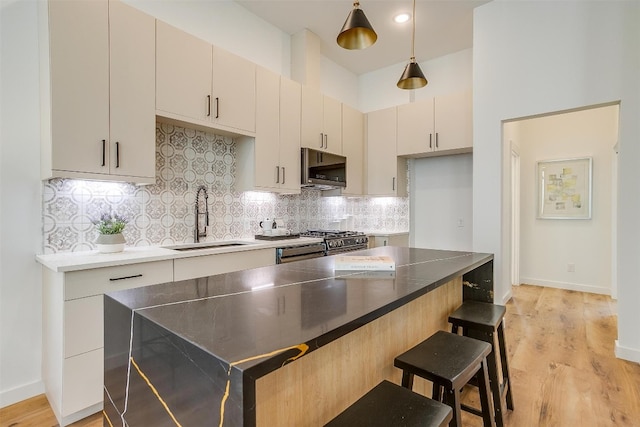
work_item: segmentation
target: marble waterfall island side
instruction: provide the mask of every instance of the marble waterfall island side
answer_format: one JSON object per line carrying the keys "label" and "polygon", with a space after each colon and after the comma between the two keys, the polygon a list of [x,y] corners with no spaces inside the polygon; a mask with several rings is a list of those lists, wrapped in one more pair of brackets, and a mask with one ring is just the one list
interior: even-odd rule
{"label": "marble waterfall island side", "polygon": [[[333,256],[115,292],[105,295],[105,373],[105,425],[127,425],[131,427],[154,425],[175,425],[186,426],[217,425],[224,426],[323,425],[384,378],[399,384],[400,372],[393,367],[393,358],[438,330],[447,328],[447,316],[465,299],[493,301],[493,256],[488,254],[394,247],[382,247],[353,253],[360,255],[388,255],[396,261],[396,274],[377,274],[353,272],[334,273]],[[427,393],[428,384],[417,380],[413,389]]]}

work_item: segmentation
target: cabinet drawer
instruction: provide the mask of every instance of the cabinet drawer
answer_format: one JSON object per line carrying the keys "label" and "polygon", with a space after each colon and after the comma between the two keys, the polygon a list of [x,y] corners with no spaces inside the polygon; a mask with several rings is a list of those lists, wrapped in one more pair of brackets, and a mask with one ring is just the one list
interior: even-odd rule
{"label": "cabinet drawer", "polygon": [[103,295],[95,296],[67,301],[64,302],[64,357],[66,358],[90,351],[98,349],[103,347],[103,337],[104,333],[103,328],[104,323],[103,314]]}
{"label": "cabinet drawer", "polygon": [[209,276],[271,265],[275,265],[275,249],[260,249],[247,251],[209,255],[178,259],[174,259],[174,280],[177,281]]}
{"label": "cabinet drawer", "polygon": [[64,417],[97,404],[103,403],[103,349],[98,349],[93,351],[69,358],[64,360],[63,390],[62,407],[62,416]]}
{"label": "cabinet drawer", "polygon": [[173,260],[160,261],[127,265],[123,266],[99,268],[65,273],[65,300],[69,300],[107,293],[113,291],[173,281]]}

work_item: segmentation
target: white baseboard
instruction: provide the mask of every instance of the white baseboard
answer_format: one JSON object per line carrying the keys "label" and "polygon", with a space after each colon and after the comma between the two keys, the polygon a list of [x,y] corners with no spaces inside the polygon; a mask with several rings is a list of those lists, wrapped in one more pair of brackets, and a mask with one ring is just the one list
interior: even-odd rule
{"label": "white baseboard", "polygon": [[506,305],[508,301],[512,298],[513,294],[511,289],[503,296],[502,301],[494,301],[494,303],[502,305]]}
{"label": "white baseboard", "polygon": [[615,342],[615,354],[617,358],[627,360],[633,362],[640,363],[640,349],[635,349],[627,347],[621,346],[617,339]]}
{"label": "white baseboard", "polygon": [[584,292],[607,295],[611,295],[611,289],[606,287],[601,287],[589,285],[565,282],[552,281],[546,280],[527,277],[521,277],[520,280],[522,284],[527,284],[531,285],[548,287],[576,291]]}
{"label": "white baseboard", "polygon": [[45,391],[43,381],[38,381],[8,390],[4,390],[0,391],[0,408],[2,408],[44,393]]}

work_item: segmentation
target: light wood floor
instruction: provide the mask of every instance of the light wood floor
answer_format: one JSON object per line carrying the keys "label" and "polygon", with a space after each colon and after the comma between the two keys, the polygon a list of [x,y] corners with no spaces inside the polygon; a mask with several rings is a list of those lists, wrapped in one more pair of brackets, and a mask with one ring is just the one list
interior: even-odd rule
{"label": "light wood floor", "polygon": [[[640,365],[616,359],[614,355],[614,341],[617,337],[616,304],[607,296],[523,285],[513,289],[513,298],[508,304],[505,330],[507,342],[513,387],[515,411],[507,413],[506,424],[510,427],[546,426],[553,427],[578,426],[583,427],[640,426]],[[57,426],[56,421],[44,396],[38,396],[0,410],[0,427]],[[74,427],[102,427],[102,416],[98,414],[73,424]],[[483,425],[479,418],[463,412],[463,424],[472,427]],[[470,390],[467,394],[467,401],[477,401],[476,393]]]}

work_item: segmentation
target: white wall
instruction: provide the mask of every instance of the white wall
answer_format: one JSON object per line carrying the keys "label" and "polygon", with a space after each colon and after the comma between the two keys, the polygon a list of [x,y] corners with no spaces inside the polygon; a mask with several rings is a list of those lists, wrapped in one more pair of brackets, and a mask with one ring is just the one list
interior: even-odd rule
{"label": "white wall", "polygon": [[637,332],[638,317],[637,310],[640,300],[640,265],[637,261],[640,254],[640,228],[636,219],[640,216],[640,192],[636,190],[640,177],[640,170],[637,166],[640,159],[640,81],[636,78],[640,73],[640,25],[640,3],[633,1],[610,2],[606,1],[576,2],[494,1],[475,9],[473,61],[474,118],[473,233],[474,250],[495,253],[495,299],[501,301],[510,294],[508,254],[503,245],[503,237],[509,230],[509,221],[503,217],[503,203],[507,201],[502,190],[504,149],[501,135],[502,121],[621,100],[620,119],[619,191],[621,195],[618,210],[618,297],[619,325],[617,355],[640,361],[640,336]]}
{"label": "white wall", "polygon": [[[519,121],[519,144],[521,157],[521,231],[520,260],[521,282],[531,284],[605,294],[611,294],[611,228],[612,220],[611,201],[613,148],[617,141],[618,119],[618,105]],[[537,219],[537,161],[580,157],[592,157],[593,162],[592,197],[592,218],[588,220],[569,220]],[[569,263],[575,265],[575,272],[568,272]]]}
{"label": "white wall", "polygon": [[359,110],[365,113],[410,102],[412,93],[416,100],[432,97],[439,95],[466,90],[472,88],[472,49],[467,49],[419,64],[429,83],[426,87],[412,91],[400,89],[396,86],[398,80],[404,69],[406,63],[401,63],[368,73],[360,75],[358,79],[359,89]]}
{"label": "white wall", "polygon": [[418,247],[468,251],[472,249],[472,154],[414,159],[410,171],[410,232],[411,246]]}
{"label": "white wall", "polygon": [[35,254],[41,248],[41,217],[39,169],[39,93],[37,12],[36,1],[1,1],[0,8],[0,171],[0,407],[43,392],[41,377],[41,286],[39,265],[35,261]]}

